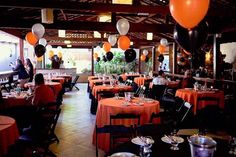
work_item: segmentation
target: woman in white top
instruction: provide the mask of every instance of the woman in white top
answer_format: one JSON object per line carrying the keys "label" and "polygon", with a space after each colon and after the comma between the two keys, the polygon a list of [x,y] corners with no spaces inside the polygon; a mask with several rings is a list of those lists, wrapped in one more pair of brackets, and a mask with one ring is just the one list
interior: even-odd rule
{"label": "woman in white top", "polygon": [[153,81],[153,85],[167,85],[168,84],[168,80],[164,78],[166,77],[165,76],[164,71],[160,70],[157,77],[154,77],[152,83]]}

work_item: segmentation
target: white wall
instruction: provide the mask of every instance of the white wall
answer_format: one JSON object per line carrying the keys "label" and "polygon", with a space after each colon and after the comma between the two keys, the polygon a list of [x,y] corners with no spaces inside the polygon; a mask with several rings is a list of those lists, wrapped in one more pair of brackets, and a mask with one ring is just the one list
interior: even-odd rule
{"label": "white wall", "polygon": [[221,53],[226,55],[226,56],[225,60],[223,61],[228,62],[233,64],[233,68],[236,69],[236,42],[231,42],[233,43],[225,43],[220,45],[220,51],[223,52]]}

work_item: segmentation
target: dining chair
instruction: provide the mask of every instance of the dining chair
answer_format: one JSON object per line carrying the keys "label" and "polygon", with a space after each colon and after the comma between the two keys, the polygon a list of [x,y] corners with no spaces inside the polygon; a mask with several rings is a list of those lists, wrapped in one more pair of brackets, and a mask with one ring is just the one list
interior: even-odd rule
{"label": "dining chair", "polygon": [[109,154],[109,152],[112,152],[113,148],[113,146],[114,142],[112,137],[115,135],[120,134],[120,135],[124,134],[122,135],[132,134],[133,132],[133,126],[127,126],[129,127],[122,125],[106,125],[102,127],[98,127],[96,124],[96,157],[98,157],[98,138],[99,134],[109,133],[110,135],[110,145],[109,150],[107,154]]}
{"label": "dining chair", "polygon": [[79,89],[76,85],[78,80],[80,76],[78,75],[76,75],[76,76],[72,82],[71,81],[70,88],[70,92],[73,88],[74,86],[79,92]]}
{"label": "dining chair", "polygon": [[[118,125],[128,126],[132,128],[136,125],[140,125],[140,115],[136,114],[128,113],[121,113],[114,115],[110,115],[110,125],[117,125],[118,122]],[[125,134],[116,133],[118,134],[112,134],[110,137],[112,142],[114,142],[110,145],[114,147],[116,145],[121,144],[128,141],[134,136],[135,132],[135,130],[132,130],[132,132]],[[125,125],[124,122],[125,120],[128,124],[129,125]]]}
{"label": "dining chair", "polygon": [[153,85],[152,87],[151,94],[152,98],[158,100],[160,100],[163,95],[166,88],[166,85]]}
{"label": "dining chair", "polygon": [[[49,150],[49,146],[53,143],[56,142],[58,143],[59,141],[55,134],[55,129],[59,115],[60,115],[61,110],[60,108],[54,109],[56,108],[50,108],[54,106],[45,106],[43,107],[38,109],[36,115],[35,124],[32,124],[31,128],[27,129],[24,130],[22,134],[19,138],[16,144],[28,146],[32,151],[33,154],[46,156],[57,157],[54,153]],[[38,148],[43,150],[43,152],[37,152]]]}

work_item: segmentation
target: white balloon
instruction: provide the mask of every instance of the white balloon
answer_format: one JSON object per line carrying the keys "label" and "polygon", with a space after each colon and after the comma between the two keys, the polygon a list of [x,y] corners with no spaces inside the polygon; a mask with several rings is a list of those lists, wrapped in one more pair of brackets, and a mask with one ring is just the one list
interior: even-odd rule
{"label": "white balloon", "polygon": [[96,46],[95,48],[95,52],[100,52],[101,51],[101,47],[100,46]]}
{"label": "white balloon", "polygon": [[45,32],[45,29],[43,25],[39,23],[37,23],[33,25],[32,28],[32,33],[38,37],[38,38],[42,38]]}
{"label": "white balloon", "polygon": [[51,45],[47,45],[46,48],[47,52],[48,51],[52,49],[52,46]]}
{"label": "white balloon", "polygon": [[57,48],[57,51],[61,51],[62,49],[61,45],[60,47],[59,45]]}
{"label": "white balloon", "polygon": [[48,45],[47,44],[47,40],[45,38],[41,38],[40,40],[39,38],[39,44],[43,45],[44,46]]}
{"label": "white balloon", "polygon": [[108,38],[108,42],[112,45],[110,46],[114,46],[115,45],[117,41],[117,37],[114,35],[110,35]]}
{"label": "white balloon", "polygon": [[144,49],[143,51],[143,55],[147,56],[149,52],[147,51],[149,50]]}
{"label": "white balloon", "polygon": [[120,35],[126,35],[128,33],[130,26],[129,22],[127,22],[129,21],[125,19],[121,19],[117,21],[116,27]]}
{"label": "white balloon", "polygon": [[164,46],[167,46],[168,44],[168,43],[167,39],[163,38],[160,40],[160,44]]}

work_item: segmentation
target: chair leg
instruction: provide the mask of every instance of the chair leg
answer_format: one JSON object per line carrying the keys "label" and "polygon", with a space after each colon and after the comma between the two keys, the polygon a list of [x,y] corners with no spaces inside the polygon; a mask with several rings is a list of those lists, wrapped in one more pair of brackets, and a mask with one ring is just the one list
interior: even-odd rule
{"label": "chair leg", "polygon": [[74,87],[79,91],[80,89],[75,85]]}

